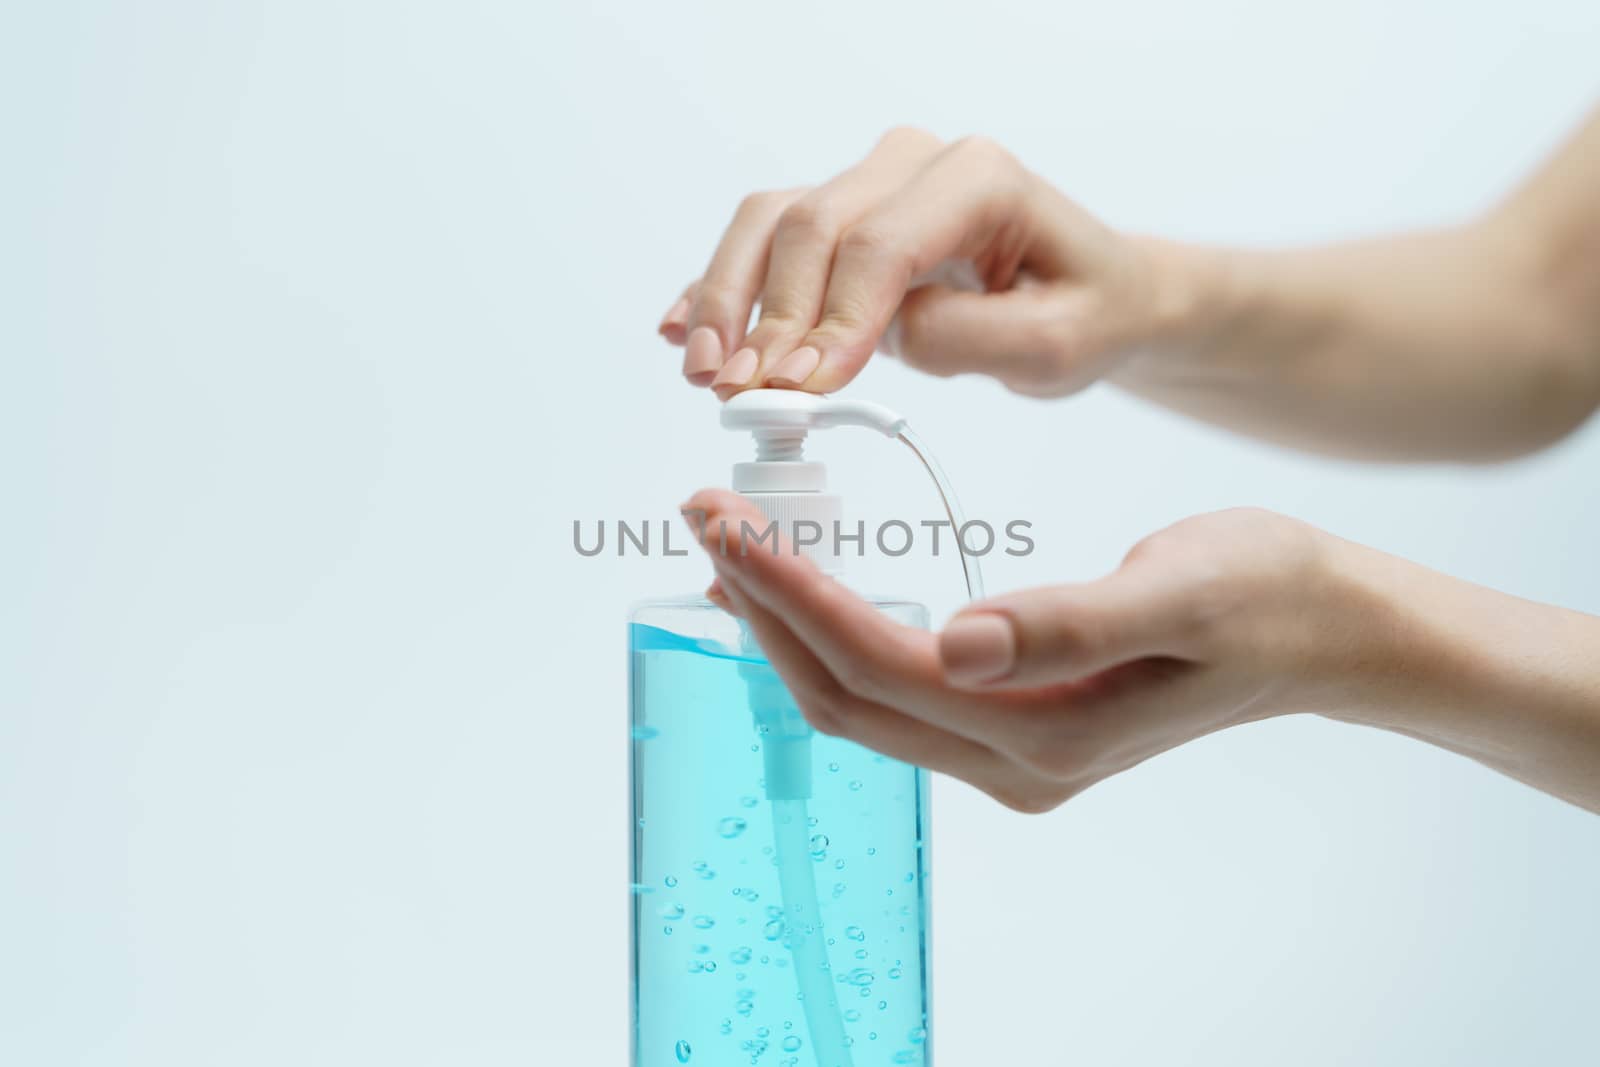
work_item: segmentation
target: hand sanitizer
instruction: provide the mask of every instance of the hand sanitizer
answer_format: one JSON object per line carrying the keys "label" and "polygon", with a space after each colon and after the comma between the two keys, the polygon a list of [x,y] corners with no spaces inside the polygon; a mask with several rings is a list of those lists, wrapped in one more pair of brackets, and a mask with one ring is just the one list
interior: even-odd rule
{"label": "hand sanitizer", "polygon": [[[641,604],[630,619],[633,1064],[637,1067],[864,1067],[926,1063],[929,1057],[928,872],[929,779],[926,772],[838,738],[815,734],[743,625],[700,596]],[[788,545],[800,521],[824,535],[804,549],[826,573],[842,571],[833,533],[841,502],[827,493],[824,466],[802,458],[805,436],[814,429],[853,424],[905,438],[905,421],[880,406],[786,390],[752,390],[723,405],[723,426],[755,435],[756,459],[734,466],[733,485],[778,526]],[[878,609],[907,625],[927,626],[927,610],[909,601],[879,600]]]}

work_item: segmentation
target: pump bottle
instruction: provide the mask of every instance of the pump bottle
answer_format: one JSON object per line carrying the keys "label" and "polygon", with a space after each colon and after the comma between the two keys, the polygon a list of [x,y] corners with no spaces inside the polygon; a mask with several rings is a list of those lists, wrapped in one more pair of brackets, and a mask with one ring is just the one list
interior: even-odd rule
{"label": "pump bottle", "polygon": [[[632,825],[632,1062],[637,1067],[883,1067],[929,1062],[928,897],[928,773],[811,729],[746,628],[702,596],[648,602],[634,608],[629,625]],[[800,544],[824,572],[841,574],[843,557],[833,536],[842,502],[827,492],[825,466],[803,458],[807,433],[832,426],[860,426],[898,437],[904,420],[877,405],[786,390],[753,390],[723,405],[723,426],[754,435],[755,459],[734,465],[733,486],[777,527],[785,546]],[[908,625],[927,626],[927,611],[917,602],[875,599],[877,609]]]}

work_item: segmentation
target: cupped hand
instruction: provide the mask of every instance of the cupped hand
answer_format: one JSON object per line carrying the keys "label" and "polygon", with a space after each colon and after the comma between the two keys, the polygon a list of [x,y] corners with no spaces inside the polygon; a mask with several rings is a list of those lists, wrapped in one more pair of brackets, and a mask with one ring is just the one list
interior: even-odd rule
{"label": "cupped hand", "polygon": [[1100,580],[1004,595],[965,608],[938,634],[896,624],[804,558],[769,540],[740,551],[741,520],[760,532],[767,523],[749,503],[726,491],[706,489],[684,506],[716,569],[710,597],[745,622],[813,727],[905,761],[961,778],[1018,811],[1047,811],[1091,785],[1170,748],[1228,726],[1341,701],[1346,680],[1334,662],[1349,651],[1348,631],[1326,563],[1331,537],[1297,521],[1261,511],[1227,511],[1186,520],[1140,542],[1117,570]]}
{"label": "cupped hand", "polygon": [[[861,162],[817,188],[757,193],[743,200],[702,277],[690,285],[659,326],[663,337],[685,348],[682,372],[693,385],[710,385],[723,399],[750,387],[790,387],[829,393],[850,381],[879,346],[917,368],[941,376],[972,372],[991,375],[1019,393],[1044,396],[1071,393],[1105,374],[1122,353],[1159,331],[1171,295],[1163,292],[1161,246],[1117,234],[1080,209],[992,142],[973,137],[946,144],[921,130],[905,129],[889,132]],[[751,310],[759,303],[759,320],[749,329]]]}

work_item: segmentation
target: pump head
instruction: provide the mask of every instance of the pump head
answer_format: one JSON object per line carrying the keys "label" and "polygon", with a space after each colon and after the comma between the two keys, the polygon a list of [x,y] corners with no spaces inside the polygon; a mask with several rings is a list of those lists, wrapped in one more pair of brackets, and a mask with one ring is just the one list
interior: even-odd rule
{"label": "pump head", "polygon": [[876,430],[890,437],[896,436],[904,429],[905,419],[887,408],[871,402],[833,397],[786,389],[754,389],[737,394],[724,404],[720,413],[723,428],[752,431],[759,439],[798,432],[803,439],[805,431],[842,426],[857,426]]}
{"label": "pump head", "polygon": [[756,444],[755,461],[734,464],[732,488],[751,501],[770,520],[777,523],[782,538],[815,561],[828,574],[842,571],[834,528],[840,517],[840,498],[826,492],[826,465],[804,460],[804,441],[809,431],[840,426],[857,426],[876,430],[890,437],[897,437],[905,427],[905,419],[876,403],[836,398],[787,389],[754,389],[735,395],[722,406],[721,417],[723,428],[751,432]]}

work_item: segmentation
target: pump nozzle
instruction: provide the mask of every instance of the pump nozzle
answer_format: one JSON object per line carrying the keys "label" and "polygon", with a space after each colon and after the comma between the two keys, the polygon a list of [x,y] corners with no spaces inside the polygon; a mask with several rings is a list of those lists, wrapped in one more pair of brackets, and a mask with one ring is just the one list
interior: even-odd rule
{"label": "pump nozzle", "polygon": [[842,426],[856,426],[876,430],[890,437],[897,437],[905,427],[906,419],[889,409],[873,402],[827,396],[786,389],[755,389],[736,394],[721,407],[721,423],[724,428],[749,431],[759,435],[764,431],[778,433],[830,428]]}

